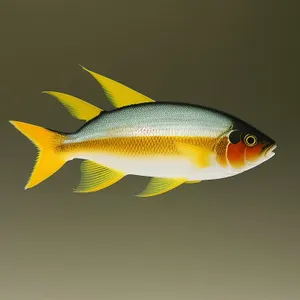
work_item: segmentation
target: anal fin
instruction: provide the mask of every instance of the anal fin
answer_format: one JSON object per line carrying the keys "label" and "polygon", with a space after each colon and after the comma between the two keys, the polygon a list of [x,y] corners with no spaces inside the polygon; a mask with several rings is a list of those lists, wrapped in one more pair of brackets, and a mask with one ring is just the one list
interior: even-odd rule
{"label": "anal fin", "polygon": [[43,91],[42,93],[50,95],[55,97],[68,111],[72,116],[80,120],[88,121],[94,118],[100,114],[103,110],[83,100],[68,94],[58,92],[50,91]]}
{"label": "anal fin", "polygon": [[145,197],[156,196],[167,192],[177,187],[186,182],[186,179],[182,179],[162,178],[152,178],[143,192],[137,195],[139,197]]}
{"label": "anal fin", "polygon": [[200,180],[194,180],[192,181],[187,181],[186,184],[194,184],[199,183],[202,181]]}
{"label": "anal fin", "polygon": [[84,193],[95,192],[110,186],[122,179],[126,175],[121,172],[106,167],[98,164],[92,161],[87,160],[82,162],[81,167],[81,171],[82,175],[80,183],[75,192],[80,193]]}

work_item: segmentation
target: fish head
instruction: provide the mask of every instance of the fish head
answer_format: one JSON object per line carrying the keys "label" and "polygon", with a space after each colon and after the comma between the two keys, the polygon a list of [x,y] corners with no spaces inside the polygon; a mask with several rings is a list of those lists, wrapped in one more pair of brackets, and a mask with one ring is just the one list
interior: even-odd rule
{"label": "fish head", "polygon": [[242,172],[250,169],[257,166],[270,159],[275,155],[274,151],[277,146],[275,141],[271,138],[257,129],[248,124],[241,121],[236,121],[232,127],[228,135],[227,158],[229,163],[234,169],[238,169]]}

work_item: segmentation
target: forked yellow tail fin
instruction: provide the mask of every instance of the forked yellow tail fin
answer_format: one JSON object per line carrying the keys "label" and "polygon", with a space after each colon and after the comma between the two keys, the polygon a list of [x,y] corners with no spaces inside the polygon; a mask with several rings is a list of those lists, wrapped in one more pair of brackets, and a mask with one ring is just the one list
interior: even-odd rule
{"label": "forked yellow tail fin", "polygon": [[33,170],[25,189],[31,188],[35,186],[45,180],[52,175],[57,171],[65,164],[67,160],[61,153],[57,151],[56,147],[61,144],[65,137],[60,134],[44,128],[39,126],[17,121],[8,121],[13,125],[32,142],[33,142],[38,149],[38,153],[36,163]]}

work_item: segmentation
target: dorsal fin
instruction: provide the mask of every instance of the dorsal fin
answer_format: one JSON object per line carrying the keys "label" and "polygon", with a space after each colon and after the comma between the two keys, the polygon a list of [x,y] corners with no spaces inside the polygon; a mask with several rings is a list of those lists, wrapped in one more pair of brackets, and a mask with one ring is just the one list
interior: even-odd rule
{"label": "dorsal fin", "polygon": [[95,78],[102,87],[106,95],[113,105],[117,108],[134,104],[149,102],[156,102],[148,97],[124,85],[109,78],[91,71],[84,67],[80,65],[82,68]]}
{"label": "dorsal fin", "polygon": [[103,110],[83,100],[73,96],[63,93],[51,91],[43,91],[42,93],[50,95],[55,97],[68,111],[72,116],[80,120],[83,120],[88,121],[94,118],[100,114]]}

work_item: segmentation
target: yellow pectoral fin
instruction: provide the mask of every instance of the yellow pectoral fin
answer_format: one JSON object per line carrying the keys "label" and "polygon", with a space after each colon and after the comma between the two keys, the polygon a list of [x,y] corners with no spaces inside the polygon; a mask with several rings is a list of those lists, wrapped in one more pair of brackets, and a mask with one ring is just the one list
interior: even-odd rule
{"label": "yellow pectoral fin", "polygon": [[143,192],[137,195],[139,197],[145,197],[156,196],[167,192],[177,187],[186,182],[186,179],[180,179],[160,178],[152,178]]}
{"label": "yellow pectoral fin", "polygon": [[91,161],[86,160],[82,162],[81,166],[81,170],[82,176],[80,183],[75,192],[80,193],[84,193],[95,192],[105,188],[112,185],[122,179],[126,175],[118,171],[108,168]]}
{"label": "yellow pectoral fin", "polygon": [[94,118],[100,114],[103,110],[91,104],[76,97],[66,94],[58,92],[50,91],[43,91],[43,93],[53,96],[65,107],[72,116],[80,120],[83,120],[88,121]]}
{"label": "yellow pectoral fin", "polygon": [[176,145],[178,149],[181,153],[187,157],[197,166],[201,168],[205,168],[209,167],[211,164],[210,158],[211,160],[212,151],[208,149],[184,143],[177,142]]}
{"label": "yellow pectoral fin", "polygon": [[114,106],[117,108],[134,104],[149,102],[156,102],[148,97],[122,84],[102,75],[96,73],[85,68],[85,67],[81,66],[82,68],[95,78],[102,87],[106,95]]}

